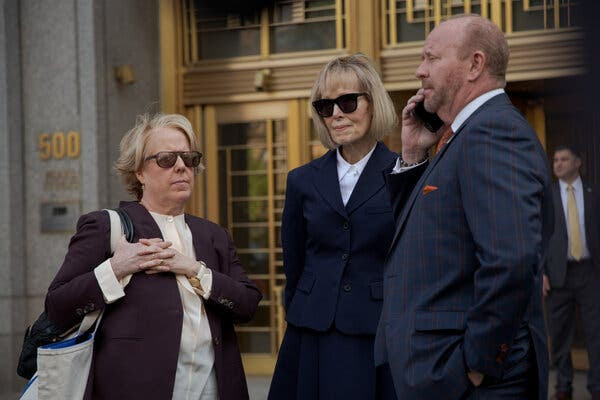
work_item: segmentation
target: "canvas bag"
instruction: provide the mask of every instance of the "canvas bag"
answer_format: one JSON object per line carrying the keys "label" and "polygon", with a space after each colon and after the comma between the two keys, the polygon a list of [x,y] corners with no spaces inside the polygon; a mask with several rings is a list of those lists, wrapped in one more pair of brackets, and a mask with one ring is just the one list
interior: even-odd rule
{"label": "canvas bag", "polygon": [[[39,347],[37,361],[38,370],[28,383],[19,400],[78,400],[83,399],[86,387],[92,360],[94,338],[102,316],[102,311],[98,310],[86,315],[74,336],[62,341]],[[110,242],[111,248],[113,254],[117,242],[123,233],[123,227],[119,215],[116,211],[106,209],[110,216],[111,230]],[[93,332],[87,332],[96,321],[96,326]]]}

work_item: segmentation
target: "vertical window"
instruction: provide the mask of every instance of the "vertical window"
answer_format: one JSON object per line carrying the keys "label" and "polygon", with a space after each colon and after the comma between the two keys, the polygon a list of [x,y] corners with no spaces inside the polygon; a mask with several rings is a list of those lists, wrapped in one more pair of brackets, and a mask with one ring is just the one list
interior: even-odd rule
{"label": "vertical window", "polygon": [[213,2],[197,0],[189,3],[190,26],[192,27],[190,34],[195,36],[190,42],[195,45],[196,50],[198,59],[214,59],[256,55],[260,54],[260,10],[241,13],[236,13],[231,10],[215,6]]}
{"label": "vertical window", "polygon": [[198,61],[250,56],[266,58],[273,54],[333,49],[342,49],[345,44],[345,29],[344,0],[276,0],[269,2],[269,7],[253,6],[249,0],[241,11],[230,6],[222,6],[219,1],[199,0],[181,0],[184,50],[186,64],[194,63]]}
{"label": "vertical window", "polygon": [[336,0],[281,0],[275,2],[271,9],[269,25],[270,53],[280,53],[327,49],[335,49],[337,41],[336,34]]}

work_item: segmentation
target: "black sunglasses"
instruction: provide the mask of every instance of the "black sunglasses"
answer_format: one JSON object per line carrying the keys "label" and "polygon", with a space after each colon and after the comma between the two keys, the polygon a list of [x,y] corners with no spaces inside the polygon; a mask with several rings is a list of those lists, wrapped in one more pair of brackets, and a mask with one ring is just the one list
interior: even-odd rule
{"label": "black sunglasses", "polygon": [[334,105],[338,105],[339,109],[344,113],[351,113],[355,111],[358,105],[357,100],[359,96],[363,96],[370,97],[367,93],[361,92],[363,93],[350,93],[342,95],[335,99],[320,99],[311,103],[317,112],[321,117],[331,117],[333,114]]}
{"label": "black sunglasses", "polygon": [[177,158],[180,156],[186,167],[198,167],[199,164],[202,157],[202,153],[195,151],[187,151],[183,152],[175,151],[163,151],[155,154],[151,156],[146,157],[144,161],[155,159],[159,167],[166,168],[170,168],[174,166],[177,161]]}

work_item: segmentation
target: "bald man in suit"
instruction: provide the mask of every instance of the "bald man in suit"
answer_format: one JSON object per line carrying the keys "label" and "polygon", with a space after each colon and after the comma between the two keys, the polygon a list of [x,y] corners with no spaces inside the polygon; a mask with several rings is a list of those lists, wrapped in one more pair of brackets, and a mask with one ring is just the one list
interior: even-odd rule
{"label": "bald man in suit", "polygon": [[[542,305],[542,271],[545,248],[552,230],[551,178],[546,156],[534,131],[504,92],[508,45],[501,30],[490,21],[474,14],[446,20],[430,32],[423,49],[423,61],[415,73],[423,86],[408,102],[402,113],[402,157],[387,180],[397,218],[396,230],[384,271],[384,302],[376,340],[376,363],[389,363],[398,399],[491,400],[547,400],[548,360]],[[426,111],[437,113],[446,126],[432,134],[414,114],[417,104],[423,102]],[[438,141],[440,149],[431,160],[427,160],[427,150]]]}

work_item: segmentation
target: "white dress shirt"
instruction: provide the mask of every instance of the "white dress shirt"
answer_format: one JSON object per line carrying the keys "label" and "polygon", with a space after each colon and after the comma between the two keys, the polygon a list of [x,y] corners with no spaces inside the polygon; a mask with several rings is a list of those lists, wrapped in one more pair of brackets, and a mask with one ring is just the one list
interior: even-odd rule
{"label": "white dress shirt", "polygon": [[[576,180],[572,183],[574,195],[576,203],[583,247],[582,259],[590,258],[590,253],[587,246],[585,225],[583,185],[581,178],[578,176]],[[568,196],[567,188],[568,184],[560,179],[559,181],[561,200],[565,217],[565,221],[567,228],[567,236],[568,234],[568,222],[567,217],[568,213],[567,208],[567,194]],[[570,239],[568,242],[567,254],[569,260],[574,260],[571,256],[570,243]]]}
{"label": "white dress shirt", "polygon": [[[457,115],[451,125],[452,132],[456,133],[463,123],[479,108],[486,102],[497,95],[504,93],[504,89],[500,88],[498,89],[494,89],[479,96],[466,105]],[[398,158],[391,174],[396,174],[418,166],[425,162],[409,167],[400,167],[400,158]],[[446,143],[447,144],[454,138],[454,133]]]}
{"label": "white dress shirt", "polygon": [[341,154],[339,147],[337,150],[337,171],[342,199],[344,206],[346,205],[361,174],[375,149],[376,143],[371,150],[360,160],[354,164],[351,164],[346,161]]}
{"label": "white dress shirt", "polygon": [[[201,268],[198,274],[202,288],[196,292],[185,275],[176,275],[177,282],[183,309],[182,329],[180,346],[172,400],[214,400],[218,399],[216,376],[214,370],[214,352],[208,319],[204,308],[203,299],[209,299],[212,286],[212,274],[209,268]],[[193,247],[192,234],[185,221],[183,214],[176,216],[163,215],[150,212],[157,224],[165,241],[173,242],[172,248],[195,260],[195,251]],[[126,295],[124,290],[131,278],[131,274],[118,281],[110,264],[110,260],[107,260],[95,268],[94,272],[104,296],[105,302],[109,304]],[[160,376],[159,370],[156,377]]]}

